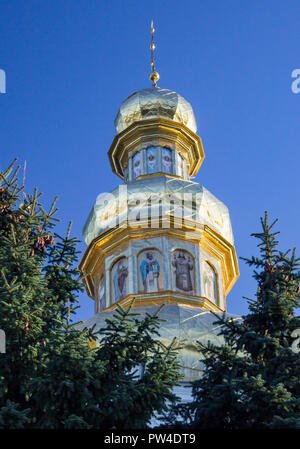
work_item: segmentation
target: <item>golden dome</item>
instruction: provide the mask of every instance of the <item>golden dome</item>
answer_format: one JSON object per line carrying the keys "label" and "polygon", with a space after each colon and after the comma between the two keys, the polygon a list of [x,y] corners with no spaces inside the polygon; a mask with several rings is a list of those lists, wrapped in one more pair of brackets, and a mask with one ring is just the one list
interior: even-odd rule
{"label": "golden dome", "polygon": [[177,93],[169,90],[157,87],[153,87],[134,92],[127,99],[123,101],[121,105],[115,120],[115,126],[117,133],[120,133],[133,123],[140,120],[151,119],[158,117],[166,118],[185,125],[195,133],[196,133],[197,129],[196,123],[192,107],[190,103]]}

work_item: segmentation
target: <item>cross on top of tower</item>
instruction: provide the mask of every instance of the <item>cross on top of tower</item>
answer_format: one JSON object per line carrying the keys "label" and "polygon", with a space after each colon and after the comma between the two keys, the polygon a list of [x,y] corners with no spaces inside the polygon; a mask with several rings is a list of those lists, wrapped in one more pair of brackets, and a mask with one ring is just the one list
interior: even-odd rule
{"label": "cross on top of tower", "polygon": [[153,24],[153,19],[151,22],[151,42],[150,46],[151,52],[151,68],[152,72],[150,73],[150,77],[149,77],[152,82],[153,87],[157,87],[157,81],[158,81],[160,77],[158,73],[155,69],[154,56],[154,52],[155,46],[153,38],[154,32],[155,30]]}

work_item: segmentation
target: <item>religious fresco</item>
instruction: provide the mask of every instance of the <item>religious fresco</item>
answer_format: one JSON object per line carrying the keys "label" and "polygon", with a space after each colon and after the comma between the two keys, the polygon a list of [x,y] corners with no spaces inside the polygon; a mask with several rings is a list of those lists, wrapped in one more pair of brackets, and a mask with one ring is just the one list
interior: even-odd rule
{"label": "religious fresco", "polygon": [[139,292],[150,293],[161,291],[163,288],[163,281],[162,266],[161,255],[158,250],[152,249],[146,249],[139,254],[138,258],[139,280]]}
{"label": "religious fresco", "polygon": [[132,161],[133,167],[133,177],[136,178],[141,175],[142,161],[141,156],[141,152],[137,152],[133,157]]}
{"label": "religious fresco", "polygon": [[195,294],[194,283],[194,261],[192,256],[188,252],[184,250],[179,249],[174,251],[172,255],[172,267],[174,268],[173,273],[172,279],[173,289],[177,291],[193,294]]}
{"label": "religious fresco", "polygon": [[162,150],[162,171],[166,173],[172,173],[172,152],[169,148],[165,147],[163,147]]}
{"label": "religious fresco", "polygon": [[105,278],[103,275],[99,283],[98,298],[98,302],[99,306],[98,311],[101,312],[105,309]]}
{"label": "religious fresco", "polygon": [[155,147],[148,147],[146,150],[147,171],[148,174],[150,174],[158,172],[158,155],[157,148]]}
{"label": "religious fresco", "polygon": [[111,271],[112,289],[112,294],[111,298],[113,303],[117,302],[123,298],[127,295],[128,270],[128,262],[126,257],[117,260],[117,261],[113,266]]}
{"label": "religious fresco", "polygon": [[177,173],[179,176],[183,176],[183,169],[184,165],[182,156],[178,153],[176,153],[177,172]]}
{"label": "religious fresco", "polygon": [[203,290],[203,295],[211,301],[216,304],[218,304],[218,293],[217,278],[216,273],[214,269],[207,261],[203,261],[202,264],[202,268]]}

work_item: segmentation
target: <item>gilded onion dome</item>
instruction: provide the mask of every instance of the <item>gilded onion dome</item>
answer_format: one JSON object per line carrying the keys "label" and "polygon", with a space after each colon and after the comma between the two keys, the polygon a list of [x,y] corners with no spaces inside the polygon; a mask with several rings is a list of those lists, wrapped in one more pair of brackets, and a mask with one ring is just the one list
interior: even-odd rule
{"label": "gilded onion dome", "polygon": [[165,118],[177,122],[186,126],[196,134],[197,128],[194,113],[190,103],[177,93],[173,91],[157,87],[153,87],[134,92],[122,102],[115,120],[115,127],[118,134],[127,128],[133,123],[142,120],[157,118]]}

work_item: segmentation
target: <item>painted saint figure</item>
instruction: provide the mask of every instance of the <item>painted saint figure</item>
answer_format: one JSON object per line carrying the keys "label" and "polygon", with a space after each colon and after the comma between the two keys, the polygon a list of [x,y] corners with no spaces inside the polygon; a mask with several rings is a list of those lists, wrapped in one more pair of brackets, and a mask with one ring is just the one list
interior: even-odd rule
{"label": "painted saint figure", "polygon": [[160,266],[157,260],[153,258],[153,253],[149,251],[146,254],[146,259],[143,260],[140,265],[140,270],[145,293],[155,292],[159,292],[159,282],[158,282],[160,271]]}
{"label": "painted saint figure", "polygon": [[133,160],[133,172],[134,178],[136,178],[141,175],[141,154],[142,153],[138,152],[134,155]]}
{"label": "painted saint figure", "polygon": [[114,302],[116,302],[120,300],[124,297],[126,296],[126,279],[128,275],[128,270],[127,266],[124,265],[125,257],[118,262],[117,263],[117,268],[115,272],[113,277],[114,291],[115,295]]}
{"label": "painted saint figure", "polygon": [[157,149],[154,147],[148,147],[146,151],[147,167],[147,173],[150,174],[154,173],[158,171],[158,170]]}
{"label": "painted saint figure", "polygon": [[172,154],[170,149],[166,147],[165,147],[163,148],[162,149],[162,171],[167,173],[171,173],[172,169]]}
{"label": "painted saint figure", "polygon": [[103,312],[102,311],[105,307],[105,286],[104,277],[102,277],[99,284],[99,312]]}
{"label": "painted saint figure", "polygon": [[177,173],[179,176],[183,176],[183,159],[181,155],[177,153],[176,152],[177,166]]}
{"label": "painted saint figure", "polygon": [[203,278],[204,292],[204,296],[211,300],[212,301],[216,304],[218,299],[216,274],[214,270],[210,264],[208,262],[204,261],[202,265],[203,267]]}
{"label": "painted saint figure", "polygon": [[172,266],[175,267],[175,280],[176,288],[185,292],[189,292],[193,291],[193,285],[192,280],[191,273],[194,268],[193,262],[190,256],[183,251],[179,251],[177,254],[175,253],[172,260]]}

